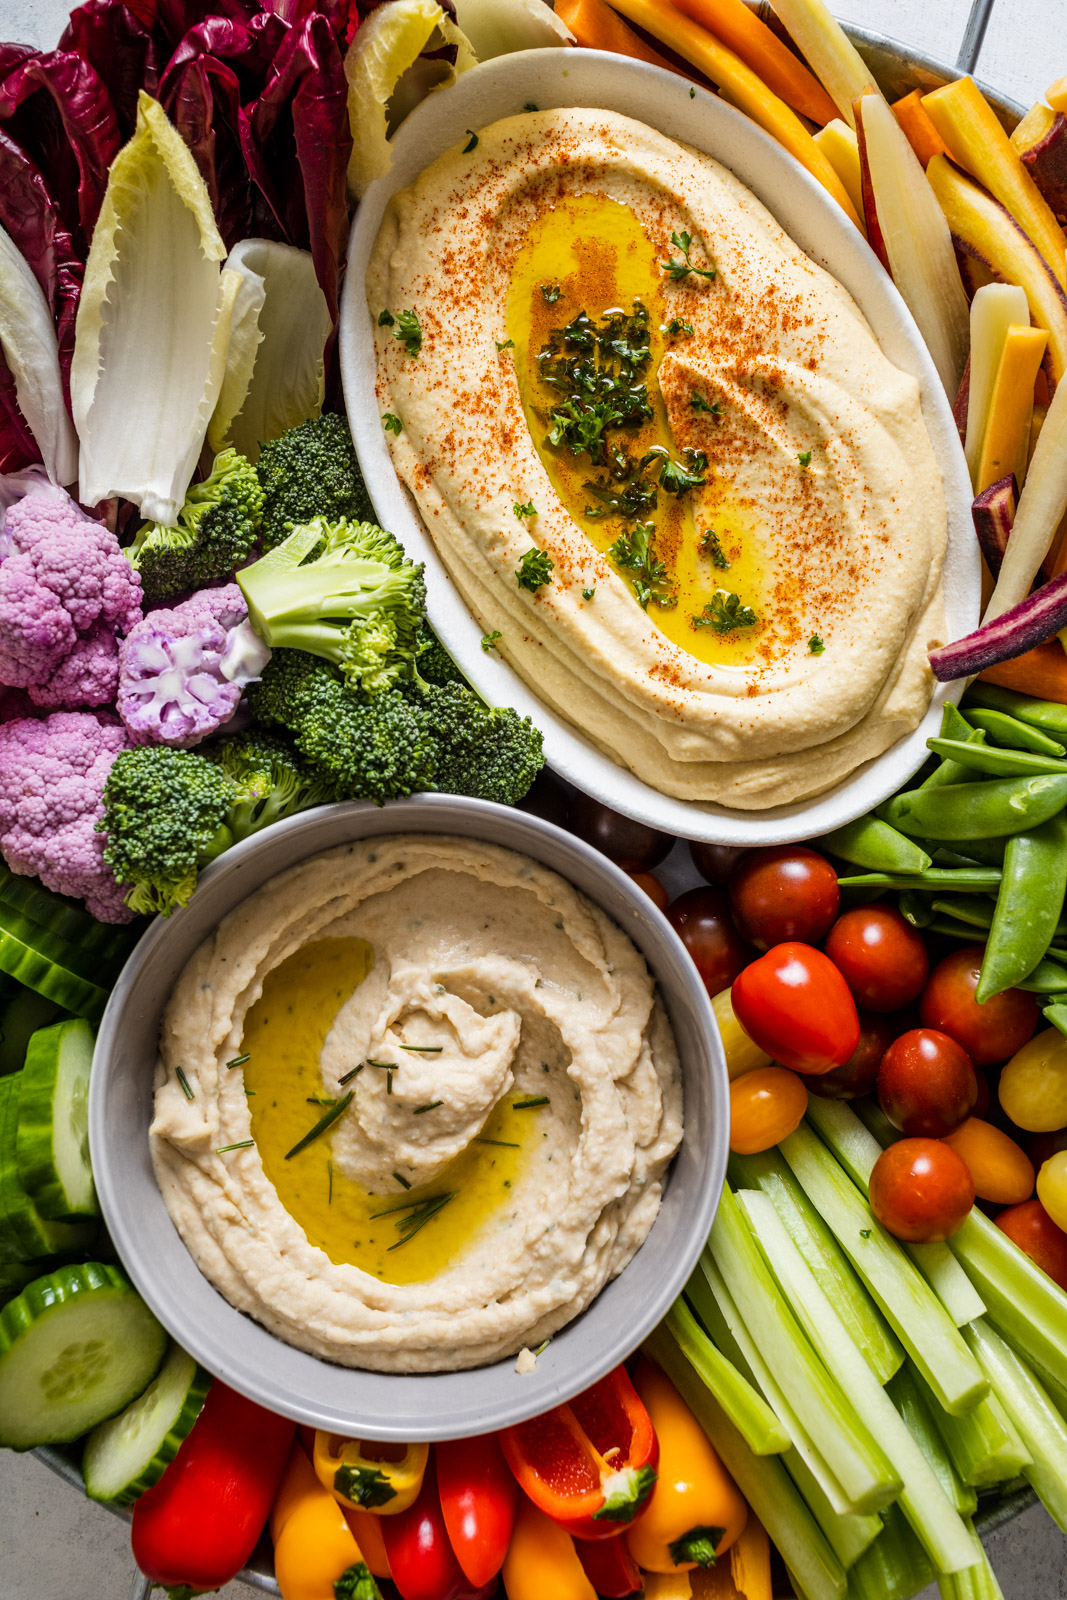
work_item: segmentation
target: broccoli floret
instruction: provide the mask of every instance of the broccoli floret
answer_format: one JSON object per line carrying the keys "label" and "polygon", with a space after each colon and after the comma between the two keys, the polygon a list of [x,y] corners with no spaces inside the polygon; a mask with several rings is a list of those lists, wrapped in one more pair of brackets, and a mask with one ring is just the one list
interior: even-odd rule
{"label": "broccoli floret", "polygon": [[511,708],[490,708],[469,687],[454,682],[410,692],[435,743],[434,786],[440,791],[514,805],[525,795],[544,763],[542,734],[528,718],[522,718]]}
{"label": "broccoli floret", "polygon": [[318,778],[333,789],[338,798],[367,798],[379,804],[432,786],[434,742],[421,709],[410,703],[402,690],[388,690],[371,696],[345,687],[338,671],[319,658],[302,651],[284,649],[275,652],[259,683],[250,690],[250,707],[257,722],[286,729]]}
{"label": "broccoli floret", "polygon": [[293,530],[284,542],[238,575],[254,630],[273,648],[297,649],[322,657],[339,667],[349,687],[376,694],[414,678],[419,629],[426,605],[422,566],[408,560],[400,543],[390,534],[370,522],[331,521],[316,517]]}
{"label": "broccoli floret", "polygon": [[234,785],[219,766],[194,753],[165,746],[147,746],[121,752],[113,763],[103,788],[104,814],[96,829],[108,835],[103,854],[118,882],[132,884],[125,901],[136,912],[168,914],[188,901],[196,886],[198,868],[234,843],[226,818],[234,797]]}
{"label": "broccoli floret", "polygon": [[221,768],[233,785],[235,793],[227,815],[227,823],[236,843],[283,817],[336,798],[330,786],[313,772],[287,741],[276,735],[257,730],[242,732],[223,738],[204,748],[204,754]]}
{"label": "broccoli floret", "polygon": [[209,477],[190,488],[175,528],[155,523],[144,523],[127,553],[132,565],[140,572],[146,600],[154,602],[219,581],[228,581],[236,569],[247,561],[256,538],[264,498],[255,467],[230,447],[216,455]]}
{"label": "broccoli floret", "polygon": [[420,630],[416,665],[418,677],[427,684],[444,685],[450,683],[466,684],[466,680],[428,623],[424,622]]}
{"label": "broccoli floret", "polygon": [[374,521],[375,515],[356,459],[346,418],[330,413],[302,423],[262,446],[257,472],[265,496],[260,537],[262,548],[268,552],[286,539],[293,529],[320,515],[328,520]]}

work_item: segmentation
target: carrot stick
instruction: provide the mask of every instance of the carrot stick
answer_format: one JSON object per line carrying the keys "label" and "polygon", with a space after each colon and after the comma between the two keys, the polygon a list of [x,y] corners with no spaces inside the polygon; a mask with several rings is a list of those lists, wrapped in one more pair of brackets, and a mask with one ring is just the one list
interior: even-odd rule
{"label": "carrot stick", "polygon": [[892,103],[891,109],[924,168],[935,154],[947,152],[945,144],[922,104],[923,90],[918,89]]}
{"label": "carrot stick", "polygon": [[1037,698],[1067,703],[1067,654],[1057,638],[1042,644],[1019,656],[987,669],[978,675],[980,680],[997,684]]}
{"label": "carrot stick", "polygon": [[555,12],[574,35],[579,46],[607,51],[643,61],[668,70],[678,71],[669,61],[648,45],[602,0],[556,0]]}
{"label": "carrot stick", "polygon": [[723,92],[730,102],[768,132],[816,178],[859,227],[861,222],[842,182],[799,118],[735,53],[664,0],[611,0],[613,8],[695,66]]}
{"label": "carrot stick", "polygon": [[742,0],[673,0],[679,10],[706,29],[741,58],[763,81],[769,89],[802,115],[823,126],[837,116],[836,105],[808,68]]}

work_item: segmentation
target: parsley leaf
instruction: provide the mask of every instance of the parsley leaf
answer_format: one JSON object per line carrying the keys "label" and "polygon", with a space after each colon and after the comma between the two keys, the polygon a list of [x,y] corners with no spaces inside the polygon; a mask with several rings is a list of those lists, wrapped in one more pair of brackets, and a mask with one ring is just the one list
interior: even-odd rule
{"label": "parsley leaf", "polygon": [[398,415],[386,412],[382,417],[382,422],[386,431],[398,435],[401,433],[403,426],[402,420]]}
{"label": "parsley leaf", "polygon": [[539,106],[533,102],[526,102],[523,107],[523,110],[527,112],[536,112],[539,110]]}
{"label": "parsley leaf", "polygon": [[606,553],[616,566],[630,575],[636,597],[643,610],[653,603],[667,609],[672,608],[678,600],[670,584],[666,567],[652,552],[651,541],[654,529],[651,523],[639,524],[628,533],[620,534]]}
{"label": "parsley leaf", "polygon": [[417,358],[421,349],[423,336],[417,313],[412,309],[399,311],[396,319],[397,329],[394,335],[403,344],[409,357]]}
{"label": "parsley leaf", "polygon": [[663,462],[659,476],[659,484],[666,492],[679,495],[706,482],[705,475],[709,460],[704,452],[690,448],[684,450],[686,466],[671,460],[663,447],[654,446],[646,455],[646,460],[658,456]]}
{"label": "parsley leaf", "polygon": [[666,326],[666,332],[671,336],[675,336],[680,333],[684,333],[688,335],[694,335],[695,331],[694,327],[687,320],[674,316]]}
{"label": "parsley leaf", "polygon": [[497,351],[500,353],[510,348],[514,348],[514,342],[510,337],[503,342],[495,341]]}
{"label": "parsley leaf", "polygon": [[378,326],[394,326],[395,319],[392,314],[388,309],[383,309],[380,313],[378,319]]}
{"label": "parsley leaf", "polygon": [[590,601],[594,599],[596,591],[595,585],[592,587],[587,587],[582,589],[582,596],[583,600]]}
{"label": "parsley leaf", "polygon": [[810,465],[812,458],[812,452],[810,449],[798,454],[798,460],[801,468],[806,468]]}
{"label": "parsley leaf", "polygon": [[717,275],[717,268],[703,269],[693,265],[690,258],[693,237],[686,231],[672,232],[671,242],[681,253],[681,258],[671,257],[668,261],[660,263],[671,281],[682,281],[692,273],[709,280],[714,280]]}
{"label": "parsley leaf", "polygon": [[533,547],[524,553],[516,570],[516,578],[519,587],[534,592],[551,581],[554,565],[552,558],[544,551]]}
{"label": "parsley leaf", "polygon": [[720,538],[713,528],[709,527],[704,532],[699,541],[699,548],[702,553],[710,557],[713,566],[721,570],[728,570],[731,564],[722,549]]}
{"label": "parsley leaf", "polygon": [[756,625],[759,619],[752,609],[742,604],[740,597],[736,592],[718,590],[704,607],[700,615],[691,617],[691,624],[694,628],[710,627],[715,633],[723,635],[738,629]]}
{"label": "parsley leaf", "polygon": [[811,654],[816,655],[820,655],[825,651],[825,646],[824,642],[818,633],[813,633],[808,642],[808,649]]}
{"label": "parsley leaf", "polygon": [[531,501],[524,504],[517,502],[513,502],[513,513],[520,521],[524,519],[533,517],[537,514],[535,504]]}
{"label": "parsley leaf", "polygon": [[723,409],[721,401],[708,402],[700,394],[696,394],[691,397],[690,404],[692,409],[699,413],[705,413],[721,419]]}
{"label": "parsley leaf", "polygon": [[543,298],[549,304],[554,304],[559,300],[562,291],[560,285],[542,284],[540,287]]}
{"label": "parsley leaf", "polygon": [[476,148],[479,142],[479,135],[469,128],[465,130],[470,136],[468,143],[464,147],[462,153],[470,153]]}
{"label": "parsley leaf", "polygon": [[495,649],[498,641],[502,638],[502,634],[500,630],[496,630],[483,636],[479,642],[483,651],[488,652]]}

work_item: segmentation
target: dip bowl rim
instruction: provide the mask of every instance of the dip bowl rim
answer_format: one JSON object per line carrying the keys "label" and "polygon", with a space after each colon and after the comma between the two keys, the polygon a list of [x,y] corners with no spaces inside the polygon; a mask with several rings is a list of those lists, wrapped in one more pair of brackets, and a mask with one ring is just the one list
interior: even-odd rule
{"label": "dip bowl rim", "polygon": [[[212,1373],[249,1398],[294,1420],[337,1433],[401,1441],[459,1438],[517,1423],[572,1397],[627,1357],[665,1314],[682,1289],[707,1238],[725,1179],[729,1132],[729,1083],[720,1033],[707,992],[677,933],[640,887],[596,849],[538,816],[483,801],[432,792],[378,807],[368,801],[333,804],[295,815],[240,843],[207,867],[189,904],[166,919],[156,918],[131,955],[111,995],[99,1029],[89,1093],[90,1152],[101,1207],[113,1244],[134,1285],[173,1338]],[[344,1367],[290,1345],[229,1303],[199,1269],[172,1221],[153,1172],[148,1139],[160,1019],[179,972],[220,920],[266,882],[304,859],[363,838],[412,832],[465,837],[524,853],[554,870],[600,906],[633,940],[649,965],[676,1035],[683,1075],[683,1139],[666,1177],[660,1210],[644,1245],[580,1316],[560,1330],[539,1355],[533,1374],[517,1375],[514,1356],[490,1365],[440,1373],[386,1374]]]}
{"label": "dip bowl rim", "polygon": [[542,728],[549,765],[576,787],[631,818],[683,838],[745,846],[793,842],[831,831],[865,813],[898,790],[929,756],[925,740],[938,732],[943,704],[959,700],[965,683],[935,684],[928,710],[916,728],[827,790],[809,799],[757,810],[675,799],[657,790],[617,763],[546,702],[496,653],[481,648],[482,629],[451,579],[417,507],[393,467],[375,391],[374,328],[364,289],[367,264],[389,199],[463,136],[534,101],[540,110],[589,106],[628,115],[714,157],[750,187],[800,247],[851,293],[890,359],[920,382],[924,418],[944,484],[949,533],[943,576],[949,640],[978,626],[982,567],[970,517],[973,493],[952,411],[925,344],[898,291],[855,226],[814,177],[759,127],[721,98],[660,67],[599,51],[558,47],[521,52],[482,62],[418,104],[393,136],[391,169],[367,187],[351,229],[339,321],[340,362],[348,419],[360,467],[377,514],[416,559],[426,562],[429,618],[469,681],[493,703],[513,705]]}

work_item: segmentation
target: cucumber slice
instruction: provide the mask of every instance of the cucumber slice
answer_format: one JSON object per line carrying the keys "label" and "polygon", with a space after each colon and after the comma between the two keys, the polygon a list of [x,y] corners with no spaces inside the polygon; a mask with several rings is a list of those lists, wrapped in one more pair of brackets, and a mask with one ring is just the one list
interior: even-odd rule
{"label": "cucumber slice", "polygon": [[88,1142],[88,1088],[95,1040],[92,1028],[84,1019],[76,1018],[36,1032],[31,1038],[20,1083],[17,1134],[17,1161],[19,1181],[43,1217],[56,1220],[100,1215],[90,1164]]}
{"label": "cucumber slice", "polygon": [[44,1444],[72,1441],[123,1409],[150,1384],[162,1364],[168,1335],[119,1269],[111,1265],[90,1263],[63,1267],[33,1282],[0,1311],[0,1446],[23,1451]]}
{"label": "cucumber slice", "polygon": [[29,1039],[34,1032],[64,1018],[63,1009],[54,1002],[9,978],[4,978],[8,988],[0,999],[0,1076],[19,1070],[23,1067]]}
{"label": "cucumber slice", "polygon": [[59,937],[88,949],[98,949],[109,955],[129,951],[136,939],[127,926],[101,923],[75,901],[47,889],[37,879],[13,874],[0,863],[0,902],[39,926],[49,929]]}
{"label": "cucumber slice", "polygon": [[99,1020],[108,999],[107,990],[55,963],[21,940],[0,928],[0,970],[70,1011],[93,1021]]}
{"label": "cucumber slice", "polygon": [[98,984],[107,984],[113,982],[121,968],[123,958],[106,957],[100,949],[90,949],[64,939],[52,930],[37,924],[12,908],[0,902],[0,928],[49,960],[66,968],[79,977]]}
{"label": "cucumber slice", "polygon": [[33,1201],[23,1188],[18,1175],[17,1138],[22,1074],[12,1074],[0,1080],[0,1263],[28,1261],[39,1257],[78,1252],[89,1247],[95,1236],[95,1223],[87,1221],[74,1222],[46,1219],[42,1217]]}
{"label": "cucumber slice", "polygon": [[161,1369],[148,1388],[116,1417],[97,1426],[86,1441],[82,1467],[88,1497],[126,1506],[158,1482],[200,1414],[212,1380],[210,1375],[173,1342]]}

